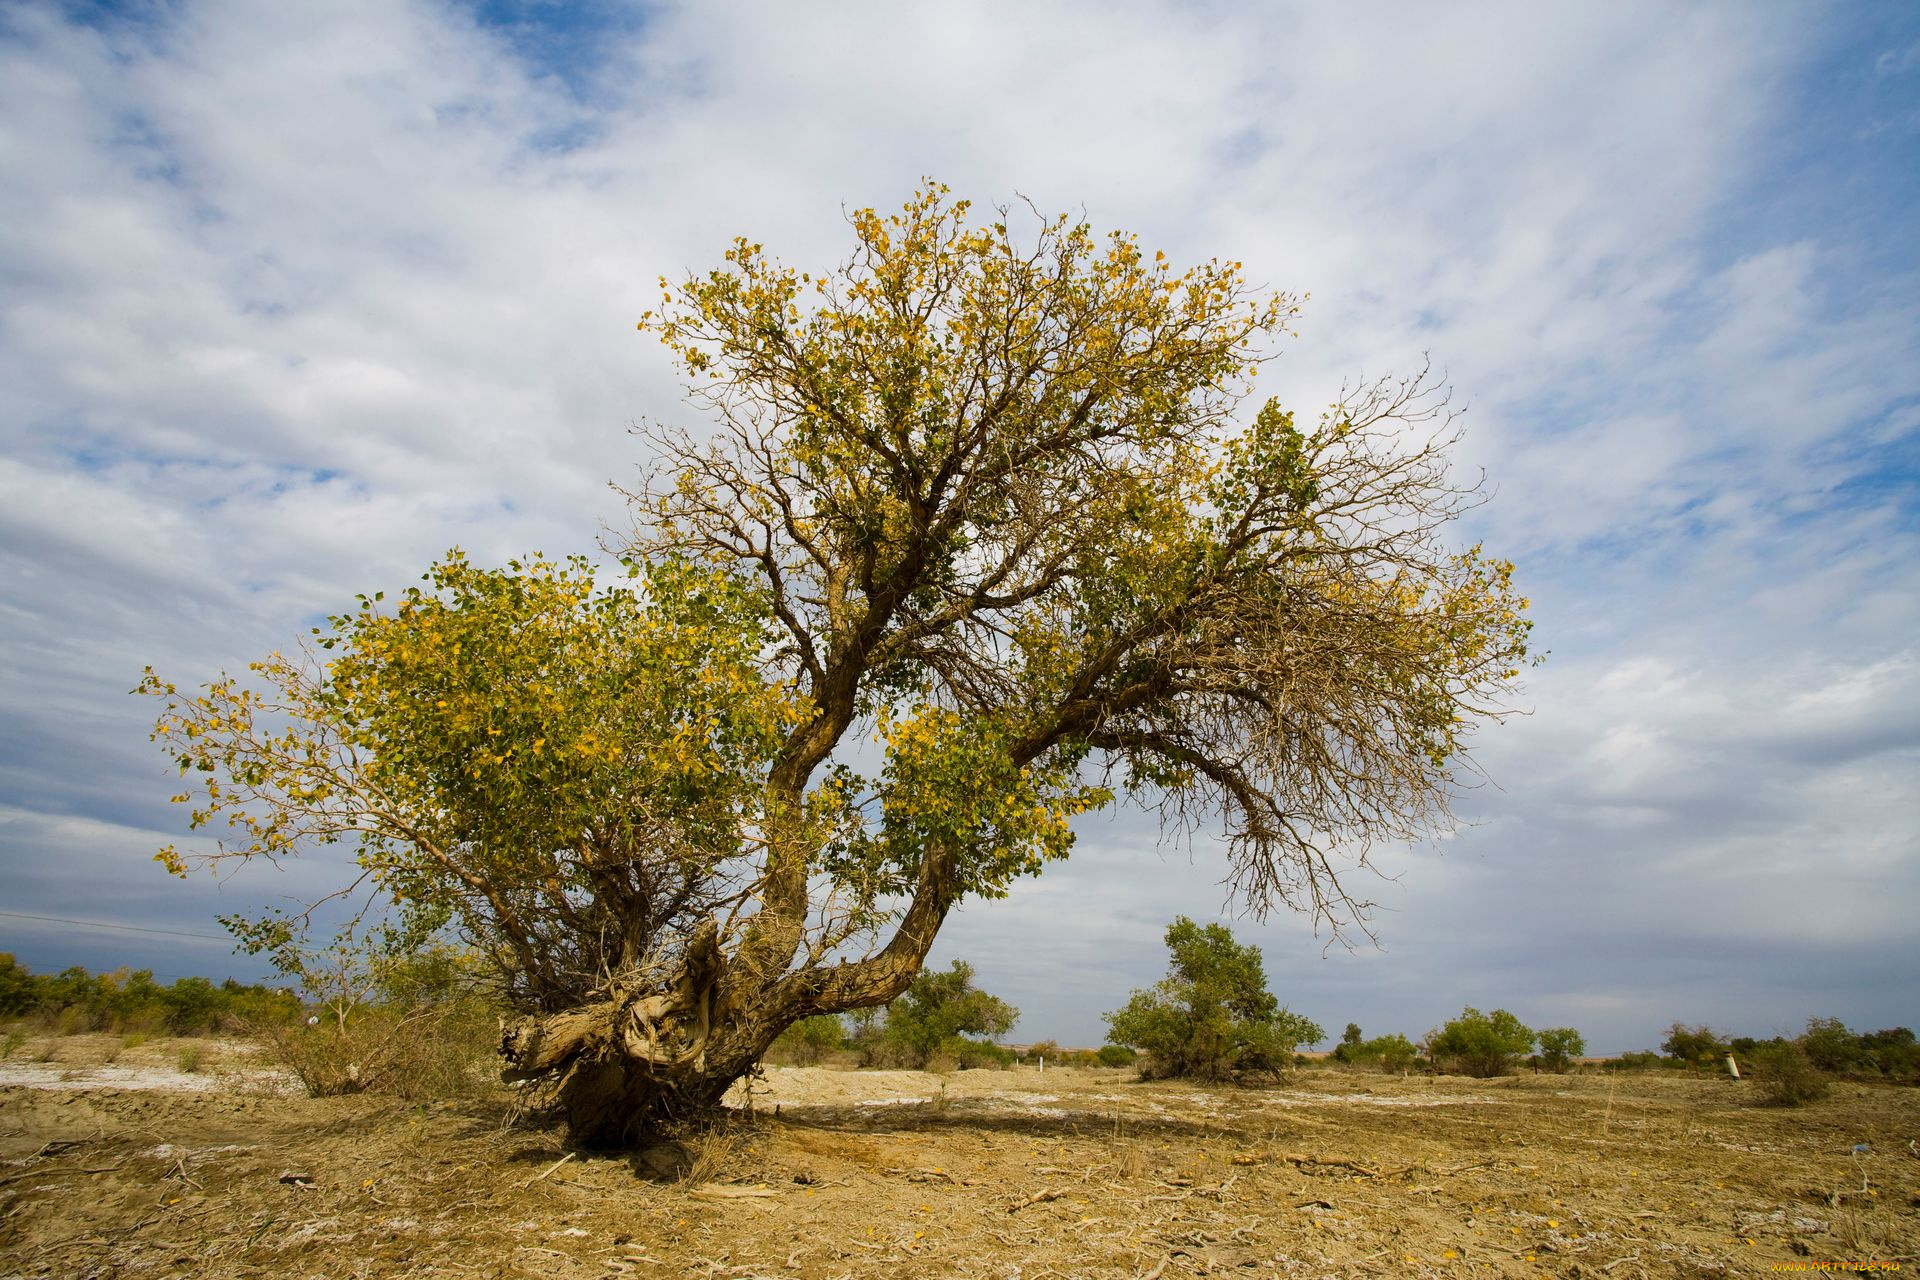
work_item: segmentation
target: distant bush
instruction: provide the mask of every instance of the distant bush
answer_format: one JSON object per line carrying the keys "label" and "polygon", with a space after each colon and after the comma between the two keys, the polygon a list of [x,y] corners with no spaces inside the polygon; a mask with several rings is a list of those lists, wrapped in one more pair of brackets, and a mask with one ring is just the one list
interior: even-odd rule
{"label": "distant bush", "polygon": [[1796,1042],[1816,1069],[1831,1075],[1857,1079],[1887,1079],[1909,1083],[1920,1078],[1920,1049],[1911,1030],[1903,1027],[1862,1034],[1850,1031],[1841,1020],[1833,1018],[1812,1018]]}
{"label": "distant bush", "polygon": [[1019,1058],[1024,1063],[1036,1063],[1044,1061],[1060,1064],[1064,1052],[1056,1041],[1049,1039],[1028,1045]]}
{"label": "distant bush", "polygon": [[1402,1074],[1411,1069],[1418,1057],[1417,1047],[1405,1035],[1394,1033],[1364,1041],[1353,1048],[1349,1062],[1394,1074]]}
{"label": "distant bush", "polygon": [[1543,1068],[1561,1074],[1568,1070],[1573,1059],[1583,1055],[1585,1051],[1584,1038],[1578,1030],[1569,1027],[1543,1029],[1537,1032],[1540,1063]]}
{"label": "distant bush", "polygon": [[1142,1076],[1219,1080],[1257,1075],[1277,1076],[1292,1067],[1297,1047],[1324,1039],[1324,1031],[1310,1019],[1281,1007],[1267,987],[1259,948],[1235,942],[1229,930],[1219,925],[1200,926],[1181,916],[1167,929],[1166,942],[1172,957],[1168,976],[1152,989],[1135,991],[1126,1007],[1105,1015],[1114,1042],[1146,1052]]}
{"label": "distant bush", "polygon": [[1820,1099],[1829,1091],[1829,1078],[1817,1065],[1801,1043],[1787,1041],[1779,1041],[1757,1046],[1752,1063],[1753,1078],[1763,1098],[1776,1105],[1799,1106]]}
{"label": "distant bush", "polygon": [[991,1042],[964,1036],[954,1036],[943,1042],[939,1050],[952,1060],[960,1070],[985,1068],[1002,1069],[1012,1067],[1017,1056],[1011,1051]]}
{"label": "distant bush", "polygon": [[1443,1068],[1482,1078],[1510,1074],[1518,1060],[1531,1052],[1536,1035],[1508,1011],[1497,1009],[1487,1015],[1470,1006],[1464,1009],[1462,1015],[1428,1036],[1427,1045],[1429,1056]]}
{"label": "distant bush", "polygon": [[1860,1044],[1881,1074],[1890,1079],[1910,1083],[1920,1082],[1920,1044],[1916,1043],[1915,1033],[1908,1028],[1898,1027],[1861,1035]]}
{"label": "distant bush", "polygon": [[1013,1055],[986,1040],[973,1037],[1005,1034],[1018,1018],[1018,1009],[974,986],[974,969],[963,961],[955,961],[949,971],[922,971],[904,993],[887,1006],[883,1020],[872,1013],[857,1019],[853,1042],[862,1066],[917,1068],[931,1066],[963,1068],[1012,1065]]}
{"label": "distant bush", "polygon": [[1617,1071],[1642,1071],[1661,1067],[1667,1060],[1651,1050],[1625,1053],[1605,1061],[1602,1065],[1604,1070]]}
{"label": "distant bush", "polygon": [[9,954],[0,952],[0,1017],[27,1017],[60,1035],[87,1032],[200,1034],[235,1031],[246,1025],[268,1022],[290,1023],[302,1015],[302,1003],[290,992],[228,980],[218,985],[202,977],[184,977],[165,987],[155,981],[151,970],[118,969],[96,975],[77,965],[51,975],[34,975]]}
{"label": "distant bush", "polygon": [[777,1037],[765,1055],[767,1061],[785,1065],[812,1066],[845,1047],[846,1035],[844,1023],[837,1015],[825,1014],[803,1019],[791,1025]]}
{"label": "distant bush", "polygon": [[1137,1058],[1137,1054],[1133,1049],[1114,1044],[1107,1044],[1098,1051],[1096,1057],[1100,1065],[1112,1068],[1118,1068],[1133,1065]]}
{"label": "distant bush", "polygon": [[1716,1067],[1728,1053],[1730,1046],[1720,1034],[1705,1025],[1690,1027],[1676,1021],[1671,1025],[1667,1039],[1663,1042],[1662,1049],[1672,1059],[1681,1064],[1697,1068]]}

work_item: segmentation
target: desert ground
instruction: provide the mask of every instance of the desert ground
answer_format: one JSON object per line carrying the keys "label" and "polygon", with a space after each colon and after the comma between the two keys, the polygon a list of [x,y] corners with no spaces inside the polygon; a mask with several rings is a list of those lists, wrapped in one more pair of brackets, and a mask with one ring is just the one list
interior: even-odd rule
{"label": "desert ground", "polygon": [[736,1094],[728,1122],[678,1144],[620,1157],[569,1151],[557,1130],[526,1126],[505,1090],[419,1107],[375,1097],[305,1098],[242,1042],[205,1042],[196,1071],[181,1071],[177,1039],[126,1047],[115,1037],[31,1041],[0,1064],[0,1276],[411,1277],[867,1277],[1496,1276],[1656,1277],[1749,1275],[1846,1263],[1915,1266],[1920,1249],[1920,1090],[1842,1085],[1826,1100],[1794,1111],[1758,1105],[1744,1084],[1670,1073],[1527,1075],[1487,1081],[1306,1069],[1281,1086],[1254,1090],[1136,1081],[1128,1070],[1022,1068],[949,1074],[778,1067]]}

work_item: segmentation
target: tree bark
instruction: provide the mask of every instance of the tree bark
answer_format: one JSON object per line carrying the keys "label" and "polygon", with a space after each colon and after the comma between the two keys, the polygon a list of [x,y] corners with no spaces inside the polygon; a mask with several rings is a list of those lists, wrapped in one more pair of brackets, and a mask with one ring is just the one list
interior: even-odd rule
{"label": "tree bark", "polygon": [[501,1049],[506,1080],[551,1079],[572,1141],[590,1148],[623,1150],[715,1112],[732,1084],[752,1070],[781,1031],[802,1017],[885,1004],[911,984],[955,896],[950,849],[928,849],[915,894],[890,942],[870,959],[776,975],[769,981],[721,955],[715,922],[704,923],[671,973],[636,975],[629,984],[614,983],[603,1000],[564,1012],[522,1020],[503,1030]]}

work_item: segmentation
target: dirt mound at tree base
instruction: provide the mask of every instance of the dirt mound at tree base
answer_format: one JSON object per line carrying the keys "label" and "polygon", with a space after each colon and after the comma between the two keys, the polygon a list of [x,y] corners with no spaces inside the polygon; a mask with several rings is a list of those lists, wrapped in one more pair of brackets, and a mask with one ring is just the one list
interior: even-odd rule
{"label": "dirt mound at tree base", "polygon": [[1920,1164],[1906,1144],[1920,1135],[1920,1093],[1844,1085],[1829,1102],[1797,1112],[1755,1107],[1738,1085],[1675,1077],[1533,1077],[1477,1082],[1308,1071],[1283,1090],[1255,1091],[1134,1083],[1121,1071],[923,1073],[773,1069],[727,1127],[688,1139],[647,1178],[648,1158],[571,1154],[554,1135],[508,1126],[506,1098],[415,1108],[366,1097],[322,1100],[249,1094],[0,1089],[0,1274],[242,1276],[909,1276],[1457,1275],[1594,1277],[1755,1274],[1774,1262],[1893,1261],[1920,1241]]}

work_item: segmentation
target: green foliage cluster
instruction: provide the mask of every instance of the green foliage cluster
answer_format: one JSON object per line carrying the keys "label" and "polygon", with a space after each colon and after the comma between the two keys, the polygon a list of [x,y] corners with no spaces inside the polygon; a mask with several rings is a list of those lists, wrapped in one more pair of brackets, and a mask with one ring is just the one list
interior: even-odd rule
{"label": "green foliage cluster", "polygon": [[1759,1084],[1766,1100],[1794,1106],[1820,1097],[1831,1078],[1920,1084],[1920,1046],[1911,1028],[1897,1027],[1866,1033],[1851,1031],[1840,1018],[1811,1018],[1801,1036],[1764,1039],[1725,1036],[1705,1025],[1672,1024],[1662,1047],[1665,1057],[1649,1052],[1623,1054],[1605,1064],[1611,1070],[1639,1070],[1660,1066],[1719,1071],[1728,1055]]}
{"label": "green foliage cluster", "polygon": [[818,1064],[847,1047],[846,1025],[838,1014],[821,1014],[799,1020],[786,1028],[769,1047],[765,1060],[781,1065],[810,1066]]}
{"label": "green foliage cluster", "polygon": [[1517,1060],[1530,1054],[1537,1036],[1508,1011],[1498,1008],[1488,1015],[1469,1005],[1459,1017],[1450,1021],[1438,1031],[1430,1032],[1427,1041],[1428,1055],[1437,1066],[1481,1078],[1510,1074]]}
{"label": "green foliage cluster", "polygon": [[290,992],[228,980],[217,985],[202,977],[185,977],[165,986],[155,981],[152,970],[122,968],[94,975],[78,965],[54,974],[35,975],[8,953],[0,953],[0,1018],[32,1019],[67,1033],[93,1031],[195,1034],[238,1031],[253,1025],[290,1023],[302,1013],[301,1001]]}
{"label": "green foliage cluster", "polygon": [[1182,915],[1169,926],[1165,939],[1172,956],[1168,976],[1150,990],[1136,990],[1125,1007],[1105,1015],[1114,1043],[1146,1052],[1143,1077],[1183,1077],[1219,1081],[1259,1074],[1276,1077],[1292,1066],[1299,1045],[1319,1042],[1325,1034],[1319,1025],[1282,1007],[1268,989],[1259,948],[1235,942],[1228,928],[1216,924],[1203,927]]}
{"label": "green foliage cluster", "polygon": [[1404,1035],[1395,1033],[1364,1040],[1357,1024],[1349,1023],[1341,1043],[1332,1053],[1333,1060],[1349,1066],[1369,1068],[1396,1074],[1410,1070],[1418,1059],[1418,1047]]}
{"label": "green foliage cluster", "polygon": [[1920,1081],[1920,1045],[1911,1029],[1899,1027],[1867,1033],[1852,1033],[1841,1020],[1832,1018],[1813,1018],[1798,1041],[1815,1068],[1838,1075],[1855,1078],[1883,1077],[1906,1082]]}
{"label": "green foliage cluster", "polygon": [[1920,1083],[1920,1046],[1911,1028],[1899,1027],[1864,1033],[1853,1032],[1839,1018],[1811,1018],[1801,1036],[1793,1038],[1778,1037],[1765,1041],[1742,1037],[1731,1040],[1728,1046],[1738,1061],[1752,1065],[1757,1076],[1784,1071],[1789,1075],[1799,1068],[1802,1058],[1807,1069],[1824,1076],[1866,1081],[1885,1080],[1901,1083]]}
{"label": "green foliage cluster", "polygon": [[1651,1070],[1662,1066],[1666,1062],[1660,1055],[1652,1051],[1626,1052],[1603,1062],[1603,1069],[1611,1071],[1640,1071]]}
{"label": "green foliage cluster", "polygon": [[984,1038],[1005,1034],[1018,1019],[1018,1009],[974,986],[973,966],[958,960],[946,971],[923,970],[900,996],[886,1007],[884,1018],[867,1018],[853,1037],[862,1065],[921,1068],[1009,1067],[1015,1055]]}
{"label": "green foliage cluster", "polygon": [[1830,1077],[1818,1066],[1802,1042],[1779,1039],[1755,1046],[1750,1062],[1752,1077],[1764,1100],[1780,1106],[1800,1106],[1823,1098],[1830,1089]]}
{"label": "green foliage cluster", "polygon": [[1097,1051],[1096,1056],[1099,1065],[1114,1068],[1130,1066],[1136,1062],[1138,1056],[1135,1050],[1122,1045],[1108,1044]]}
{"label": "green foliage cluster", "polygon": [[1569,1070],[1573,1059],[1585,1054],[1585,1039],[1577,1029],[1569,1027],[1540,1029],[1537,1033],[1539,1046],[1538,1061],[1540,1066],[1555,1073],[1564,1073]]}
{"label": "green foliage cluster", "polygon": [[1669,1058],[1680,1064],[1695,1067],[1717,1067],[1729,1052],[1730,1044],[1721,1034],[1706,1025],[1690,1026],[1676,1021],[1669,1029],[1669,1034],[1661,1048]]}

